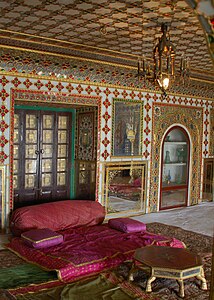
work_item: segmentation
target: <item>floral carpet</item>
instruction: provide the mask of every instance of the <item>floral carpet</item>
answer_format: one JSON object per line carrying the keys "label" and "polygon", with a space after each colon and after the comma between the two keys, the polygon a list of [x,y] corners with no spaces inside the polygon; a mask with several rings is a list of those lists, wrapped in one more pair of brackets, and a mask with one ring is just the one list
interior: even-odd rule
{"label": "floral carpet", "polygon": [[[102,282],[104,290],[110,287],[109,299],[117,299],[121,300],[126,299],[161,299],[172,300],[181,299],[178,295],[179,286],[175,280],[157,278],[152,284],[152,293],[146,293],[145,290],[148,275],[141,270],[137,271],[134,276],[134,282],[130,283],[128,280],[128,274],[131,266],[131,262],[125,262],[115,269],[104,273],[101,276],[78,283],[84,293],[85,286],[87,286],[85,294],[81,294],[81,299],[75,295],[73,299],[74,290],[78,291],[79,287],[73,283],[70,285],[65,285],[55,280],[53,287],[53,277],[48,278],[45,274],[40,276],[40,280],[33,276],[26,281],[26,287],[29,287],[29,282],[34,283],[37,288],[33,293],[19,293],[19,287],[23,285],[23,277],[14,281],[13,286],[8,283],[8,288],[0,284],[0,300],[9,299],[15,299],[19,300],[30,299],[46,299],[45,294],[50,293],[52,298],[47,298],[59,300],[53,295],[66,295],[70,294],[68,300],[87,299],[88,295],[88,286],[94,287],[98,282]],[[185,243],[187,249],[200,255],[202,259],[208,287],[207,291],[200,290],[200,281],[195,278],[188,279],[184,281],[185,293],[185,299],[197,300],[208,300],[210,292],[212,249],[213,241],[212,237],[207,236],[184,230],[180,228],[159,223],[147,224],[147,231],[171,237],[175,237]],[[2,250],[0,253],[0,265],[3,271],[22,268],[27,268],[26,262],[8,250]],[[94,299],[103,299],[107,295],[105,290],[103,296],[94,296]],[[51,284],[44,289],[48,280]],[[59,299],[68,299],[64,297]],[[115,291],[113,294],[111,290]]]}

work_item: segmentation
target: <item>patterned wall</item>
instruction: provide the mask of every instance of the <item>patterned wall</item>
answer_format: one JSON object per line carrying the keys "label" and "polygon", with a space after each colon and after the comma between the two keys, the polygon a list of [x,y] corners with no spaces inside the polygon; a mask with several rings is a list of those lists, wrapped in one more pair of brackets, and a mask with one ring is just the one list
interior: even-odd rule
{"label": "patterned wall", "polygon": [[[75,77],[57,77],[56,74],[47,76],[37,75],[41,66],[45,70],[54,66],[52,60],[46,69],[40,62],[36,64],[33,59],[30,64],[22,59],[18,66],[11,57],[4,57],[5,61],[4,70],[0,72],[0,160],[1,164],[9,166],[12,162],[13,117],[13,109],[14,101],[26,101],[33,105],[41,102],[47,106],[52,105],[74,105],[98,106],[98,146],[97,150],[98,170],[97,192],[96,199],[100,201],[102,194],[102,172],[105,162],[112,161],[111,153],[112,133],[112,108],[113,98],[121,99],[124,101],[140,100],[144,102],[142,156],[139,160],[147,160],[152,162],[151,167],[148,163],[148,168],[147,211],[154,211],[157,209],[158,193],[158,185],[150,174],[151,173],[157,172],[154,167],[158,160],[155,160],[154,150],[153,131],[157,132],[160,125],[160,119],[153,116],[153,105],[164,104],[162,109],[164,109],[166,114],[170,104],[177,108],[176,115],[180,112],[179,106],[188,106],[188,108],[181,108],[183,116],[182,122],[185,124],[184,120],[185,116],[190,120],[190,115],[194,118],[192,111],[196,112],[203,107],[204,112],[201,118],[204,122],[199,131],[201,136],[202,150],[203,157],[208,157],[209,142],[210,138],[209,127],[210,109],[214,107],[214,101],[203,97],[175,95],[168,95],[165,99],[157,91],[151,90],[140,89],[134,86],[135,79],[130,79],[127,72],[120,76],[119,69],[114,70],[115,74],[110,73],[105,73],[105,68],[99,70],[99,64],[90,72],[90,63],[85,63],[84,68],[75,68]],[[8,204],[10,198],[10,207],[12,207],[12,178],[8,172],[8,185],[7,202]],[[205,96],[210,95],[210,90],[207,86],[199,93]],[[192,204],[196,203],[196,195],[198,196],[199,190],[192,193]],[[199,177],[195,182],[200,183]],[[171,118],[173,124],[176,120]],[[193,129],[187,128],[192,133]],[[125,75],[127,81],[123,80]],[[200,130],[204,127],[204,132]],[[45,58],[38,57],[40,60]],[[71,69],[70,65],[68,73]],[[9,212],[9,204],[7,210]]]}

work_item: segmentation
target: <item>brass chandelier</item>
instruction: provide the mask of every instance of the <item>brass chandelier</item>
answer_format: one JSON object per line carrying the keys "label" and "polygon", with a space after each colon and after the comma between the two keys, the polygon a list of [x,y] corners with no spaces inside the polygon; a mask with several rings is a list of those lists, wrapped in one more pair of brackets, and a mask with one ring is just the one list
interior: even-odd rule
{"label": "brass chandelier", "polygon": [[[157,83],[166,96],[166,91],[175,80],[176,76],[175,75],[175,52],[174,47],[170,40],[168,32],[168,26],[164,22],[161,26],[162,35],[159,39],[158,44],[154,47],[153,54],[153,69],[150,68],[150,65],[144,56],[138,60],[138,77],[144,77],[145,80],[149,80]],[[182,55],[180,63],[179,77],[184,83],[185,78],[189,77],[189,60],[183,55]]]}

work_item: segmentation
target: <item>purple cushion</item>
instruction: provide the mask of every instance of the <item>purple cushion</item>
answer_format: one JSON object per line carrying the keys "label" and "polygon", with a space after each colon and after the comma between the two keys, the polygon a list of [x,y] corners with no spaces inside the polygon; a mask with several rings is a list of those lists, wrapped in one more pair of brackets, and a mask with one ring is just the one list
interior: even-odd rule
{"label": "purple cushion", "polygon": [[113,218],[108,221],[108,224],[111,228],[116,229],[123,232],[133,232],[146,231],[146,224],[142,222],[128,218]]}
{"label": "purple cushion", "polygon": [[59,244],[63,242],[63,236],[47,228],[43,228],[45,229],[36,229],[30,230],[21,234],[21,236],[24,242],[28,245],[37,249],[44,248],[52,246]]}

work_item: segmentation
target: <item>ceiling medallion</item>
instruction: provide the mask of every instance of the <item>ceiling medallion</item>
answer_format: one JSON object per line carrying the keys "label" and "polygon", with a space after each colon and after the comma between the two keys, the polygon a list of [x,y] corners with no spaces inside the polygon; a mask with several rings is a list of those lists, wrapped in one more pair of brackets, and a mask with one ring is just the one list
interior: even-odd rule
{"label": "ceiling medallion", "polygon": [[168,32],[168,26],[164,22],[161,26],[162,35],[159,39],[158,44],[154,47],[153,54],[153,67],[151,70],[150,65],[144,56],[138,60],[138,77],[142,77],[146,80],[152,81],[158,84],[162,91],[165,97],[166,95],[166,91],[174,81],[178,78],[184,83],[185,79],[189,77],[189,59],[182,55],[180,63],[180,68],[179,73],[175,76],[175,52],[174,47],[170,40]]}

